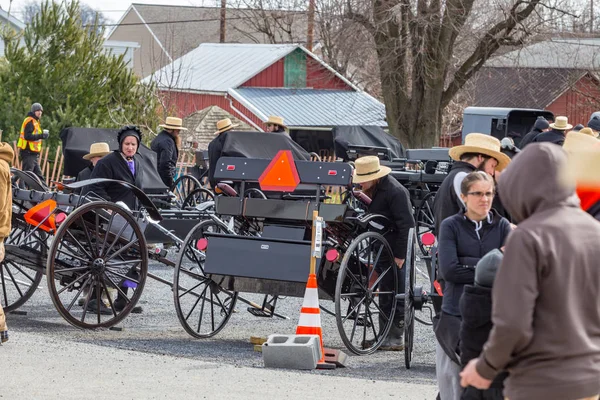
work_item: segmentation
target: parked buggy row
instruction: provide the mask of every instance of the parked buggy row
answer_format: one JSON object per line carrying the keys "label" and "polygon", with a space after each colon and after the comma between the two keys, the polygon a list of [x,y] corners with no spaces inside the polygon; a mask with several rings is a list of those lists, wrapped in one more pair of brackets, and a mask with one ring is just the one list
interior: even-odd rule
{"label": "parked buggy row", "polygon": [[[33,294],[45,273],[51,298],[60,316],[78,328],[107,328],[119,323],[133,310],[149,277],[172,286],[176,312],[183,327],[192,337],[203,338],[214,336],[226,326],[238,301],[246,303],[253,315],[277,317],[276,306],[282,296],[303,296],[311,254],[312,211],[316,209],[325,222],[322,255],[317,270],[319,290],[324,310],[334,314],[341,339],[349,350],[356,354],[370,354],[380,346],[392,323],[395,306],[387,313],[380,305],[381,301],[405,303],[405,364],[410,367],[416,312],[435,296],[435,257],[431,257],[432,198],[443,177],[447,157],[414,153],[420,160],[387,160],[398,165],[391,174],[409,189],[418,225],[409,235],[404,293],[380,288],[383,277],[389,274],[396,283],[399,275],[390,246],[383,236],[390,225],[386,218],[366,212],[368,199],[352,190],[352,164],[342,162],[329,163],[298,160],[290,162],[295,174],[295,190],[263,190],[261,178],[268,170],[273,157],[281,148],[273,149],[271,157],[264,157],[264,147],[262,157],[221,157],[215,175],[220,181],[219,194],[202,187],[197,178],[182,176],[169,191],[148,194],[130,185],[142,207],[132,211],[121,205],[99,200],[91,193],[82,196],[74,193],[93,181],[48,188],[29,174],[14,169],[12,233],[6,242],[6,259],[0,266],[0,301],[8,312],[21,307]],[[175,267],[173,282],[159,277],[147,271],[150,259]],[[323,189],[338,185],[346,190],[342,204],[331,204]],[[179,252],[175,261],[168,259],[164,250],[150,246],[159,243],[172,243]],[[110,313],[88,310],[91,301],[108,303]],[[246,299],[239,293],[259,293],[265,297],[261,305]],[[416,273],[421,273],[431,281],[427,291],[417,286]],[[426,260],[427,272],[417,269],[417,257]],[[114,306],[115,295],[125,299],[123,307]]]}

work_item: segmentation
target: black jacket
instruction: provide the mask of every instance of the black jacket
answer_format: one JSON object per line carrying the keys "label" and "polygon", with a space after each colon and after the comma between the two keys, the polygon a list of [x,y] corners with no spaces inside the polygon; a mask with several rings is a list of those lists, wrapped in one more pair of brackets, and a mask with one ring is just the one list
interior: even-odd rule
{"label": "black jacket", "polygon": [[474,283],[475,264],[489,251],[502,247],[511,229],[510,224],[506,219],[499,216],[493,209],[486,220],[482,220],[478,230],[475,222],[471,221],[461,212],[443,221],[440,229],[438,255],[440,276],[445,282],[442,305],[442,311],[451,315],[460,316],[459,301],[465,285]]}
{"label": "black jacket", "polygon": [[466,175],[477,170],[476,167],[469,163],[461,161],[455,161],[452,166],[447,176],[443,181],[434,198],[434,233],[437,237],[440,231],[440,226],[443,220],[460,212],[463,207],[462,202],[454,187],[454,181],[457,181],[458,192],[460,190],[460,184]]}
{"label": "black jacket", "polygon": [[[133,184],[143,190],[142,184],[143,180],[143,168],[139,154],[134,155],[135,167],[135,177],[131,174],[126,161],[118,150],[107,155],[99,160],[92,172],[91,179],[102,178],[124,181]],[[131,190],[118,184],[98,184],[90,186],[90,191],[109,201],[114,202],[122,201],[132,210],[137,208],[137,199]]]}
{"label": "black jacket", "polygon": [[166,186],[170,188],[173,185],[176,173],[176,165],[178,158],[178,151],[175,138],[170,134],[163,130],[157,136],[151,143],[151,148],[157,155],[157,170],[161,179]]}
{"label": "black jacket", "polygon": [[369,213],[378,214],[388,217],[394,224],[393,230],[385,236],[391,247],[395,258],[405,259],[407,250],[408,232],[415,224],[408,190],[395,179],[389,175],[380,179],[375,190],[371,203],[368,208]]}
{"label": "black jacket", "polygon": [[210,142],[208,147],[209,165],[208,179],[210,184],[213,189],[215,188],[217,183],[214,177],[214,172],[216,168],[218,159],[221,157],[225,135],[220,133],[217,137]]}
{"label": "black jacket", "polygon": [[[491,317],[492,311],[492,289],[480,286],[472,285],[466,285],[462,296],[460,300],[460,310],[462,318],[460,330],[460,360],[463,367],[472,359],[478,358],[493,326]],[[506,373],[501,373],[496,377],[492,383],[491,388],[502,388]],[[489,396],[484,398],[494,398]]]}
{"label": "black jacket", "polygon": [[90,165],[79,172],[77,176],[76,182],[78,182],[90,179],[91,177],[92,172],[94,168],[92,164],[90,162]]}
{"label": "black jacket", "polygon": [[563,131],[553,129],[549,131],[543,132],[536,136],[533,142],[537,143],[544,142],[550,142],[562,146],[565,140],[565,135]]}
{"label": "black jacket", "polygon": [[540,130],[534,128],[523,137],[519,144],[519,148],[522,149],[527,145],[532,142],[533,142],[536,137],[543,132]]}

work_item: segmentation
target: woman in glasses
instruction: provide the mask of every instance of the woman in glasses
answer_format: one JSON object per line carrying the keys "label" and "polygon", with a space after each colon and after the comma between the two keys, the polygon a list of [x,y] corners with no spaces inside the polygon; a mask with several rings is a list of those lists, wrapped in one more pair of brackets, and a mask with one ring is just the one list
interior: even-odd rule
{"label": "woman in glasses", "polygon": [[459,379],[460,366],[458,346],[461,318],[459,303],[465,285],[472,285],[474,281],[476,264],[488,252],[502,247],[511,229],[509,221],[499,215],[492,207],[495,190],[493,178],[484,172],[478,171],[469,174],[462,180],[460,196],[465,209],[443,221],[440,228],[438,254],[440,276],[445,282],[443,294],[442,310],[436,328],[436,336],[438,340],[438,351],[436,351],[436,371],[442,400],[459,400],[462,392]]}

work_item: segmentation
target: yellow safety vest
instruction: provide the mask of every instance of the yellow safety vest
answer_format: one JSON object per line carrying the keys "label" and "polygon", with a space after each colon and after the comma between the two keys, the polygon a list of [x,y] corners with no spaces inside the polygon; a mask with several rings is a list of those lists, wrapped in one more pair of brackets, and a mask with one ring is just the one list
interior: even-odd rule
{"label": "yellow safety vest", "polygon": [[40,153],[41,149],[42,140],[33,141],[29,141],[25,139],[24,132],[25,126],[32,120],[34,127],[33,135],[40,135],[42,132],[41,127],[39,121],[29,115],[24,121],[21,128],[20,135],[17,146],[21,149],[26,149],[29,143],[29,151]]}

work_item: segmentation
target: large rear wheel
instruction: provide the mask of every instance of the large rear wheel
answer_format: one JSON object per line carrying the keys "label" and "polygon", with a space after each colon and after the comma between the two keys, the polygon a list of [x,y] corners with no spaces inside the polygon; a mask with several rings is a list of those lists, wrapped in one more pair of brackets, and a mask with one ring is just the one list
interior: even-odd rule
{"label": "large rear wheel", "polygon": [[220,286],[221,281],[204,273],[205,252],[209,250],[209,239],[205,234],[210,233],[227,233],[227,226],[217,221],[208,220],[200,223],[193,228],[186,238],[179,254],[179,258],[175,270],[173,292],[176,311],[181,324],[187,333],[196,338],[206,338],[214,336],[224,328],[232,314],[237,298],[237,293],[226,290]]}

